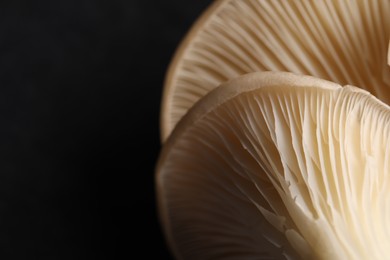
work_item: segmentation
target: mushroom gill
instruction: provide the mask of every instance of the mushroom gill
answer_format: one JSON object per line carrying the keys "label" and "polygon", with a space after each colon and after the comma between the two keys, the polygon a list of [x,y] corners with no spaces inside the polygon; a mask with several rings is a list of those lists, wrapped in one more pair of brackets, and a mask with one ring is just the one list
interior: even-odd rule
{"label": "mushroom gill", "polygon": [[332,0],[317,1],[307,0],[270,1],[266,0],[218,0],[212,4],[193,26],[178,49],[168,70],[163,95],[161,115],[161,136],[162,142],[167,138],[176,124],[192,105],[212,89],[225,81],[250,72],[261,71],[286,71],[298,74],[309,75],[332,81],[342,85],[351,84],[367,90],[384,102],[390,102],[390,75],[387,65],[387,46],[390,35],[390,0],[350,0],[346,1]]}
{"label": "mushroom gill", "polygon": [[224,84],[209,93],[193,106],[178,124],[164,146],[157,167],[157,185],[159,210],[167,239],[177,259],[327,259],[331,260],[360,259],[390,259],[390,179],[388,174],[390,170],[390,108],[365,90],[349,86],[345,87],[322,79],[282,72],[258,72],[239,77]]}

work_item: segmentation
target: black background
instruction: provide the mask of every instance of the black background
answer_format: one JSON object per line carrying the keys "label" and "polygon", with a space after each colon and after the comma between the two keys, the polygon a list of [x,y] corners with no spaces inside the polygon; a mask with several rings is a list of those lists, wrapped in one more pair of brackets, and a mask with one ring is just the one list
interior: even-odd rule
{"label": "black background", "polygon": [[154,176],[155,164],[160,150],[159,129],[159,113],[163,81],[167,67],[177,46],[194,21],[212,0],[105,0],[48,0],[32,1],[6,0],[0,2],[0,206],[0,259],[170,259],[170,254],[165,244],[158,221],[155,203]]}

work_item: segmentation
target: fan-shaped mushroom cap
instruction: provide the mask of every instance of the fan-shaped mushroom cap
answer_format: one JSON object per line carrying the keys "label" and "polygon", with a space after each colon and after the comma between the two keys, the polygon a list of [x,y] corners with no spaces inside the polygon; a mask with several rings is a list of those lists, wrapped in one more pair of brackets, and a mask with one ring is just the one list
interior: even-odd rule
{"label": "fan-shaped mushroom cap", "polygon": [[174,58],[168,71],[164,89],[161,117],[161,140],[165,140],[180,119],[194,103],[211,90],[223,82],[249,72],[260,71],[289,71],[299,74],[310,75],[329,80],[343,85],[350,84],[366,89],[383,101],[390,102],[390,76],[386,58],[387,46],[390,33],[390,0],[352,0],[348,1],[328,0],[322,1],[302,0],[298,1],[236,0],[220,0],[215,2],[195,24],[183,41]]}
{"label": "fan-shaped mushroom cap", "polygon": [[390,259],[390,235],[390,167],[390,108],[366,91],[351,86],[345,87],[320,79],[280,72],[265,72],[245,75],[222,85],[197,102],[181,120],[165,144],[157,168],[157,186],[159,206],[162,223],[170,245],[178,259],[331,259]]}

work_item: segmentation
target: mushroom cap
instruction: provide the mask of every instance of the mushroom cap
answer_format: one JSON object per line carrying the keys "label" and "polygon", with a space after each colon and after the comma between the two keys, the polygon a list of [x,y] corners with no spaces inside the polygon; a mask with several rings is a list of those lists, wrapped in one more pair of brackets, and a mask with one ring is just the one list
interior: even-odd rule
{"label": "mushroom cap", "polygon": [[245,75],[223,84],[209,93],[193,106],[178,124],[164,146],[156,169],[157,197],[162,224],[167,240],[177,259],[390,259],[390,226],[388,222],[390,214],[390,163],[390,107],[365,90],[350,86],[343,87],[335,83],[309,76],[302,76],[284,72],[259,72]]}
{"label": "mushroom cap", "polygon": [[215,87],[228,80],[250,72],[261,71],[287,71],[299,74],[314,76],[344,85],[348,84],[358,86],[369,91],[383,101],[390,102],[390,75],[386,57],[390,28],[390,0],[360,0],[340,1],[334,0],[318,1],[304,0],[300,1],[226,0],[218,0],[213,3],[195,23],[179,47],[168,69],[164,86],[161,113],[161,140],[165,141],[177,123],[193,104]]}

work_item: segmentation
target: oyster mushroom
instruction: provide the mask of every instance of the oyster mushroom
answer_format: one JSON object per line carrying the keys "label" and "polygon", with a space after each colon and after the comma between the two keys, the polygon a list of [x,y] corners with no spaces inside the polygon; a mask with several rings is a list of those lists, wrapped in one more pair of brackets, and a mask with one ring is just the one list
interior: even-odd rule
{"label": "oyster mushroom", "polygon": [[178,259],[388,259],[390,244],[390,184],[388,159],[390,154],[389,126],[390,78],[389,68],[390,60],[390,0],[304,1],[216,0],[192,28],[176,53],[168,71],[164,88],[161,117],[161,137],[163,147],[156,170],[157,196],[161,221],[170,247]]}
{"label": "oyster mushroom", "polygon": [[157,186],[160,215],[167,239],[176,259],[390,259],[390,235],[390,167],[390,107],[366,91],[352,86],[342,87],[336,83],[312,77],[283,72],[257,72],[236,78],[223,84],[200,99],[180,121],[164,145],[157,168]]}
{"label": "oyster mushroom", "polygon": [[163,95],[161,114],[161,141],[166,140],[176,124],[194,103],[211,90],[225,81],[250,72],[261,71],[285,71],[314,76],[332,81],[342,85],[351,84],[367,90],[385,102],[390,102],[390,75],[387,64],[386,55],[390,31],[390,0],[350,0],[346,1],[330,0],[319,1],[305,0],[296,1],[238,0],[216,0],[205,12],[193,26],[178,49],[168,70]]}

